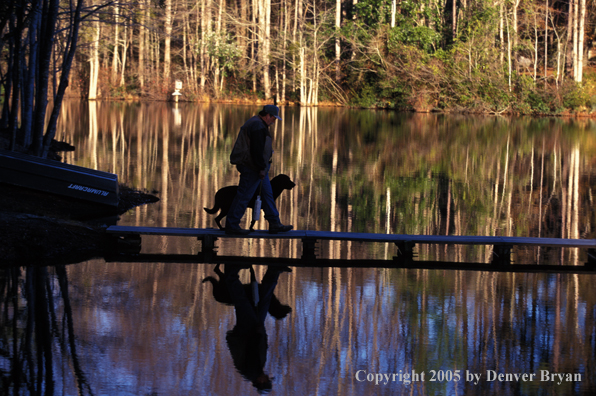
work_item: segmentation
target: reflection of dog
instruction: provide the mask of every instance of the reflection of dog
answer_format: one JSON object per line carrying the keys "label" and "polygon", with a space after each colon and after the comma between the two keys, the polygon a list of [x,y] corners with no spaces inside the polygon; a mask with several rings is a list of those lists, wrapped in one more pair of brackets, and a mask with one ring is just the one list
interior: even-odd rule
{"label": "reflection of dog", "polygon": [[[228,290],[225,278],[225,273],[219,269],[220,264],[216,264],[214,271],[218,276],[219,279],[209,276],[203,279],[202,284],[208,281],[212,283],[213,287],[213,295],[216,301],[228,305],[233,305],[233,302]],[[282,304],[275,295],[272,295],[271,301],[268,312],[276,319],[283,319],[293,310],[290,306]],[[249,296],[252,292],[250,283],[249,284],[242,285]],[[254,276],[254,271],[251,265],[250,269],[252,278]]]}
{"label": "reflection of dog", "polygon": [[[219,189],[215,195],[215,204],[212,209],[204,208],[205,211],[210,214],[214,214],[221,210],[215,219],[219,229],[224,230],[220,222],[228,213],[237,191],[237,186],[228,186]],[[274,200],[278,198],[281,193],[285,190],[290,190],[296,185],[287,175],[281,174],[276,176],[270,181]],[[254,208],[257,192],[248,204],[248,208]],[[251,223],[250,229],[252,230],[255,222],[254,219]]]}

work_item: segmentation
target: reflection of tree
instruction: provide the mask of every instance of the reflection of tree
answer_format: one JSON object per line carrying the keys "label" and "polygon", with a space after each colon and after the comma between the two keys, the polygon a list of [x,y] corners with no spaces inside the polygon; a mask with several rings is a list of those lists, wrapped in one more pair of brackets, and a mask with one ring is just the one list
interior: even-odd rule
{"label": "reflection of tree", "polygon": [[[47,267],[35,267],[31,266],[23,270],[17,267],[5,269],[0,275],[0,301],[2,312],[0,319],[0,336],[2,360],[2,393],[18,395],[25,393],[35,395],[39,394],[50,395],[57,392],[56,383],[60,383],[64,386],[70,379],[60,377],[58,373],[64,364],[72,367],[78,394],[92,394],[78,359],[70,301],[68,291],[68,280],[64,266],[55,267],[55,275],[50,274]],[[59,318],[57,295],[62,299],[63,317]],[[55,282],[59,285],[57,292]],[[65,389],[61,389],[58,393],[62,393]]]}

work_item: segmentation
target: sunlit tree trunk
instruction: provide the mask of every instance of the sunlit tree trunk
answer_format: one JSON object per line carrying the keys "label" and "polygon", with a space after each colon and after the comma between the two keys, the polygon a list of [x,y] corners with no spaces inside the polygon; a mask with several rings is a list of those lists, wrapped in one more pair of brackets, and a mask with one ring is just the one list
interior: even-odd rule
{"label": "sunlit tree trunk", "polygon": [[119,85],[123,86],[125,82],[125,73],[127,60],[127,56],[129,44],[129,38],[128,34],[129,30],[128,24],[124,26],[123,38],[121,66]]}
{"label": "sunlit tree trunk", "polygon": [[89,89],[88,94],[88,100],[96,100],[98,97],[98,89],[99,67],[100,67],[99,60],[99,43],[101,31],[101,26],[99,21],[94,21],[92,30],[93,32],[93,37],[91,45],[91,52],[89,61],[90,65]]}
{"label": "sunlit tree trunk", "polygon": [[306,104],[307,102],[306,76],[305,59],[305,48],[300,45],[300,55],[299,59],[300,69],[300,83],[299,87],[300,93],[300,104]]}
{"label": "sunlit tree trunk", "polygon": [[452,0],[452,38],[454,41],[457,35],[457,0]]}
{"label": "sunlit tree trunk", "polygon": [[[214,72],[213,83],[214,93],[216,98],[220,98],[220,91],[223,86],[223,76],[220,69],[220,61],[218,56],[215,56],[213,60],[213,66]],[[216,31],[214,37],[215,42],[214,44],[216,48],[220,46],[222,38],[222,18],[223,12],[225,5],[223,0],[220,0],[219,2],[217,18]]]}
{"label": "sunlit tree trunk", "polygon": [[188,50],[189,46],[189,42],[193,42],[190,39],[190,31],[189,16],[186,12],[182,14],[182,24],[183,30],[182,37],[183,41],[182,52],[182,57],[184,74],[186,78],[186,85],[192,78],[191,76],[192,72],[189,66],[188,61],[191,61],[192,65],[192,56],[190,55]]}
{"label": "sunlit tree trunk", "polygon": [[567,33],[566,37],[565,60],[565,73],[562,74],[564,75],[567,73],[573,75],[573,20],[574,22],[573,13],[573,0],[569,0],[568,16],[567,21]]}
{"label": "sunlit tree trunk", "polygon": [[119,22],[120,24],[119,17],[119,13],[120,11],[118,2],[115,2],[114,7],[114,25],[113,48],[113,52],[111,73],[111,77],[110,79],[112,84],[116,84],[117,74],[118,74],[119,52]]}
{"label": "sunlit tree trunk", "polygon": [[257,17],[259,14],[259,0],[252,0],[252,17],[251,21],[252,31],[251,37],[252,41],[251,50],[251,57],[252,83],[252,92],[256,94],[257,88],[258,62],[258,56],[257,47],[260,42],[258,33],[259,27],[257,23]]}
{"label": "sunlit tree trunk", "polygon": [[295,0],[294,17],[294,23],[292,35],[292,40],[294,45],[299,44],[299,62],[297,67],[295,51],[293,51],[292,57],[293,71],[294,69],[293,87],[294,93],[297,89],[301,89],[301,78],[302,74],[297,73],[298,68],[302,69],[302,48],[301,44],[302,40],[302,25],[301,21],[302,17],[302,0]]}
{"label": "sunlit tree trunk", "polygon": [[289,19],[288,0],[284,0],[283,5],[284,9],[283,18],[283,46],[282,50],[283,54],[282,61],[282,86],[281,90],[280,99],[281,103],[285,103],[286,99],[286,92],[287,70],[287,45],[288,37]]}
{"label": "sunlit tree trunk", "polygon": [[211,0],[202,0],[201,31],[201,46],[200,50],[201,66],[201,78],[200,76],[201,84],[201,91],[205,92],[207,76],[208,76],[210,65],[209,56],[207,52],[206,42],[208,37],[211,32]]}
{"label": "sunlit tree trunk", "polygon": [[[338,84],[341,78],[340,75],[340,58],[341,54],[340,39],[339,34],[340,36],[341,20],[341,0],[336,0],[335,26],[335,34],[336,32],[335,41],[335,79]],[[394,17],[392,13],[392,20],[394,23]],[[395,2],[395,0],[392,0],[392,6]]]}
{"label": "sunlit tree trunk", "polygon": [[578,0],[573,0],[573,42],[572,56],[573,62],[573,76],[575,81],[579,80],[578,79],[578,41],[579,43],[578,36],[578,25],[579,27],[578,21],[579,15],[578,8]]}
{"label": "sunlit tree trunk", "polygon": [[200,37],[201,19],[200,6],[197,4],[196,8],[194,29],[194,33],[192,41],[190,50],[192,54],[193,63],[192,70],[192,80],[193,92],[198,93],[200,92],[199,75],[200,77],[200,53],[196,51],[199,49],[200,45],[199,39]]}
{"label": "sunlit tree trunk", "polygon": [[512,64],[511,43],[511,39],[510,35],[509,22],[507,17],[506,16],[507,37],[507,50],[508,72],[508,84],[510,92],[512,88]]}
{"label": "sunlit tree trunk", "polygon": [[[575,82],[582,82],[583,78],[583,59],[584,47],[585,27],[586,5],[586,0],[581,0],[580,4],[579,21],[578,41],[577,56],[577,71],[575,75]],[[577,0],[576,1],[576,7],[577,5]]]}
{"label": "sunlit tree trunk", "polygon": [[145,85],[145,74],[146,40],[146,30],[145,26],[146,22],[146,5],[145,0],[139,0],[140,18],[138,43],[138,75],[139,85],[142,91]]}
{"label": "sunlit tree trunk", "polygon": [[562,49],[561,40],[557,32],[556,26],[554,26],[554,21],[553,23],[553,31],[555,35],[557,42],[557,53],[556,74],[556,84],[557,88],[558,88],[560,76],[561,76],[561,57]]}
{"label": "sunlit tree trunk", "polygon": [[270,50],[271,46],[270,37],[271,11],[271,0],[257,0],[259,5],[259,39],[260,45],[258,57],[262,68],[263,84],[263,88],[265,99],[270,99],[271,97],[270,57]]}
{"label": "sunlit tree trunk", "polygon": [[513,31],[512,44],[513,59],[515,60],[515,64],[517,65],[517,57],[516,57],[518,45],[519,33],[518,14],[518,10],[521,0],[513,0],[512,19],[512,27]]}
{"label": "sunlit tree trunk", "polygon": [[165,22],[164,20],[165,27],[164,50],[164,71],[163,80],[167,87],[170,81],[171,65],[171,42],[173,25],[172,10],[172,0],[165,0]]}
{"label": "sunlit tree trunk", "polygon": [[248,33],[247,24],[244,22],[248,22],[248,7],[247,0],[240,0],[239,11],[239,19],[244,23],[236,24],[236,33],[237,31],[236,43],[241,55],[238,64],[240,69],[244,69],[247,65],[246,59],[248,43],[248,39],[247,35]]}

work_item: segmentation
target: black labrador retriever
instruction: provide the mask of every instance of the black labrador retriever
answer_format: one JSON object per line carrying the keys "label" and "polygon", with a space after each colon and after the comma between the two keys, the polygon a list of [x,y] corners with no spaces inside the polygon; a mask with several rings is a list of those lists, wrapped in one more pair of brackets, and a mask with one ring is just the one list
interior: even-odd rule
{"label": "black labrador retriever", "polygon": [[[237,186],[228,186],[219,189],[215,195],[215,204],[212,209],[204,208],[205,211],[210,214],[215,214],[221,209],[220,213],[216,216],[215,220],[220,230],[226,229],[221,225],[221,221],[228,213],[237,191]],[[295,187],[295,183],[285,174],[280,174],[271,179],[271,184],[274,200],[278,198],[281,193],[285,190],[290,190]],[[250,208],[254,208],[255,201],[258,194],[257,191],[247,206]],[[250,226],[250,230],[252,230],[255,222],[253,219]]]}
{"label": "black labrador retriever", "polygon": [[[214,272],[218,275],[218,279],[211,276],[209,276],[203,279],[202,283],[209,282],[213,285],[213,296],[216,301],[226,305],[234,305],[226,283],[226,276],[224,272],[220,270],[220,264],[217,264],[214,269]],[[275,295],[273,295],[271,301],[268,312],[276,319],[280,320],[286,317],[293,309],[289,306],[281,303]],[[250,296],[251,291],[251,284],[242,285]],[[255,278],[254,269],[250,265],[251,278]]]}

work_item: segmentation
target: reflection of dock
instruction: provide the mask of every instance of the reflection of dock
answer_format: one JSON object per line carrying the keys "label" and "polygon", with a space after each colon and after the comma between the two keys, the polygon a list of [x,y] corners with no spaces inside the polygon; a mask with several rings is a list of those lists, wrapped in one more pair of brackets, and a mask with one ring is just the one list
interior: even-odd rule
{"label": "reflection of dock", "polygon": [[[256,231],[244,236],[226,235],[222,230],[212,229],[153,227],[112,226],[107,229],[107,233],[113,235],[117,240],[122,253],[110,258],[114,261],[189,262],[215,263],[236,262],[249,262],[257,264],[280,264],[298,266],[333,267],[423,268],[438,269],[481,270],[515,272],[549,272],[596,273],[596,239],[573,239],[485,236],[449,236],[359,233],[297,230],[278,234],[270,234],[265,231]],[[302,258],[221,256],[217,254],[215,242],[221,238],[268,239],[300,239],[302,243]],[[318,241],[338,241],[392,243],[397,246],[397,254],[390,260],[326,259],[317,258],[316,250]],[[463,263],[422,261],[414,260],[414,249],[417,244],[464,245],[478,245],[493,246],[491,263]],[[511,264],[511,251],[514,246],[588,249],[588,261],[584,266],[562,265]],[[202,251],[195,255],[139,254],[142,242],[141,235],[192,237],[202,241]]]}

